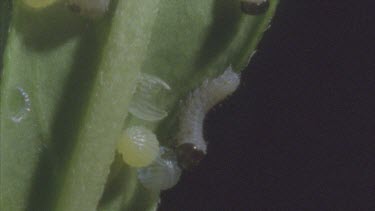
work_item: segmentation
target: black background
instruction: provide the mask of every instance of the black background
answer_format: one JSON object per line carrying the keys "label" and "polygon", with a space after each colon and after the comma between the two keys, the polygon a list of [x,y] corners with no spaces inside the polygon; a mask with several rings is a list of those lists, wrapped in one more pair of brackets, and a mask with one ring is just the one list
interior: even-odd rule
{"label": "black background", "polygon": [[287,0],[281,0],[278,11],[269,30],[260,44],[259,49],[248,68],[244,73],[241,87],[230,99],[209,113],[205,127],[205,138],[210,141],[208,155],[199,167],[193,172],[184,174],[179,184],[173,189],[163,193],[160,211],[177,210],[375,210],[375,48],[375,2],[371,1]]}

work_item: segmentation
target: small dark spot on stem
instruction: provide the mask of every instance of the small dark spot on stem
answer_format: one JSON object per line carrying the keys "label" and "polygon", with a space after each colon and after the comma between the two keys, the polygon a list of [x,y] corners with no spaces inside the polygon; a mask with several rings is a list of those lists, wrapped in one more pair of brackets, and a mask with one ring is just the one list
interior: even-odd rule
{"label": "small dark spot on stem", "polygon": [[249,15],[259,15],[265,13],[268,9],[270,5],[269,2],[269,0],[243,0],[245,1],[241,1],[241,10],[245,13]]}

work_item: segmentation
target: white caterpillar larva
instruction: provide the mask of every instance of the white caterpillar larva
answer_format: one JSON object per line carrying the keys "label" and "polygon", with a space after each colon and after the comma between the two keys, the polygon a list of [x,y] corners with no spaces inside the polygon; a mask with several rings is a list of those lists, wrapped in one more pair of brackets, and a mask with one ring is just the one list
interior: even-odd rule
{"label": "white caterpillar larva", "polygon": [[242,1],[241,2],[241,10],[245,13],[249,15],[257,15],[265,13],[268,9],[270,5],[269,2],[269,0],[244,0]]}
{"label": "white caterpillar larva", "polygon": [[215,105],[224,99],[235,91],[239,85],[240,81],[240,75],[234,72],[231,67],[228,67],[223,74],[216,78],[204,81],[202,85],[191,93],[188,97],[184,108],[180,116],[179,129],[177,136],[177,146],[176,150],[179,164],[183,169],[189,169],[197,165],[207,152],[207,145],[203,136],[203,124],[206,113]]}
{"label": "white caterpillar larva", "polygon": [[123,135],[122,135],[117,148],[118,152],[122,155],[123,160],[129,165],[135,167],[142,167],[146,166],[150,164],[155,160],[159,153],[159,143],[154,133],[146,128],[142,126],[132,126],[124,131]]}
{"label": "white caterpillar larva", "polygon": [[177,160],[175,153],[172,150],[162,147],[160,149],[160,154],[152,164],[146,167],[138,169],[138,178],[141,184],[150,191],[157,192],[168,189],[176,185],[181,175],[181,169],[178,167]]}
{"label": "white caterpillar larva", "polygon": [[94,18],[102,16],[108,9],[110,1],[111,0],[66,0],[68,6],[72,11],[87,17]]}
{"label": "white caterpillar larva", "polygon": [[161,79],[155,76],[143,73],[140,77],[138,82],[137,87],[129,107],[129,112],[133,115],[140,119],[148,121],[158,121],[166,117],[168,113],[163,106],[162,101],[164,99],[171,89],[167,83]]}

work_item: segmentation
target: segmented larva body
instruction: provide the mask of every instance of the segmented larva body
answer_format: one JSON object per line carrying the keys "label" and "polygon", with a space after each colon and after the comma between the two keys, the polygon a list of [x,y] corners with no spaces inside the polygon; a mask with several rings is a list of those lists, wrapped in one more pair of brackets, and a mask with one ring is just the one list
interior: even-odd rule
{"label": "segmented larva body", "polygon": [[207,144],[204,139],[203,134],[203,126],[205,115],[210,109],[235,91],[239,85],[240,81],[240,75],[234,72],[231,67],[228,67],[223,74],[216,78],[204,81],[202,85],[191,93],[188,97],[185,103],[185,106],[180,116],[179,127],[179,131],[177,135],[177,153],[179,164],[183,169],[189,169],[197,165],[207,152]]}
{"label": "segmented larva body", "polygon": [[244,0],[242,1],[241,2],[241,10],[245,13],[249,15],[257,15],[265,13],[268,9],[270,4],[269,5],[269,0]]}
{"label": "segmented larva body", "polygon": [[122,135],[118,144],[117,150],[122,156],[124,162],[131,166],[136,167],[143,167],[148,165],[152,163],[156,158],[159,154],[159,143],[156,136],[153,132],[142,126],[134,126],[125,130]]}
{"label": "segmented larva body", "polygon": [[68,7],[74,12],[81,14],[81,15],[93,18],[101,16],[107,11],[109,6],[110,0],[66,0],[67,2]]}

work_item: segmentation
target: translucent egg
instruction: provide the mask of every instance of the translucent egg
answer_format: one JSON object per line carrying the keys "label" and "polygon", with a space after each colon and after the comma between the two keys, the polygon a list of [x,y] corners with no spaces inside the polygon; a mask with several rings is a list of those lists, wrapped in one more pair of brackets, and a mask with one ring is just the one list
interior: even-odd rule
{"label": "translucent egg", "polygon": [[146,167],[138,169],[138,178],[141,184],[147,189],[154,192],[157,192],[171,188],[177,184],[181,175],[181,169],[178,167],[177,160],[175,153],[171,150],[163,147],[161,147],[160,154],[152,164]]}
{"label": "translucent egg", "polygon": [[140,119],[148,121],[157,121],[161,120],[167,116],[168,114],[163,105],[162,101],[170,92],[171,88],[166,82],[159,78],[155,76],[143,73],[140,77],[137,86],[136,91],[130,104],[129,111],[130,113]]}
{"label": "translucent egg", "polygon": [[17,91],[19,92],[19,96],[22,98],[14,99],[12,100],[16,100],[12,102],[16,102],[18,101],[20,103],[19,106],[14,106],[13,108],[16,110],[14,114],[12,115],[11,120],[16,123],[20,123],[23,119],[25,119],[28,114],[31,110],[31,100],[29,95],[23,88],[19,87],[17,87]]}

